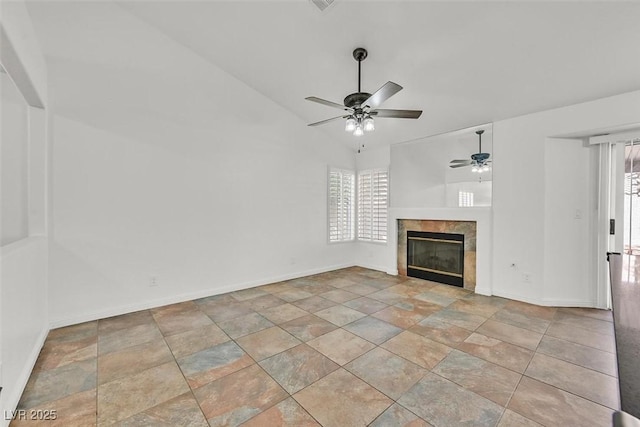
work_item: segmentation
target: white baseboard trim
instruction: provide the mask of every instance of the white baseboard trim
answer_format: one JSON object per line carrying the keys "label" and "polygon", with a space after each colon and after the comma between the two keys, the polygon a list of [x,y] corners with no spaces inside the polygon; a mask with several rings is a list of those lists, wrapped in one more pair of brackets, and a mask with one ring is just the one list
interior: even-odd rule
{"label": "white baseboard trim", "polygon": [[3,392],[8,391],[12,391],[5,400],[0,426],[4,427],[8,426],[11,420],[8,420],[6,415],[11,413],[16,410],[17,406],[26,386],[47,337],[49,330],[45,325],[40,334],[36,340],[32,349],[24,364],[21,372],[15,384],[3,384]]}
{"label": "white baseboard trim", "polygon": [[476,286],[475,290],[473,291],[477,294],[488,296],[492,296],[493,295],[492,290],[488,288],[480,287]]}
{"label": "white baseboard trim", "polygon": [[258,280],[237,283],[215,288],[204,289],[199,291],[174,295],[167,297],[144,301],[134,303],[71,316],[57,319],[51,320],[50,327],[52,329],[115,316],[129,313],[197,299],[255,287],[322,273],[326,272],[355,266],[352,262],[348,264],[341,264],[323,267],[276,276]]}
{"label": "white baseboard trim", "polygon": [[528,303],[542,306],[557,307],[574,307],[599,308],[595,301],[583,300],[567,299],[539,298],[533,298],[499,290],[494,290],[493,295],[505,298]]}
{"label": "white baseboard trim", "polygon": [[542,299],[543,303],[542,305],[546,305],[556,307],[573,307],[594,308],[599,308],[595,301],[584,301],[569,299]]}
{"label": "white baseboard trim", "polygon": [[382,266],[371,264],[364,262],[360,262],[355,265],[358,267],[360,267],[378,271],[383,272],[387,274],[391,274],[388,268]]}

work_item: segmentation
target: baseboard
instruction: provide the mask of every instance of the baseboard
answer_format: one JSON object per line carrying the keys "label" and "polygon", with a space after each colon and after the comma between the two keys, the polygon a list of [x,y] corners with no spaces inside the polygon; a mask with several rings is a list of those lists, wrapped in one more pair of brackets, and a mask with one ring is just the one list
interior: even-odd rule
{"label": "baseboard", "polygon": [[353,262],[348,264],[341,264],[313,269],[257,280],[232,284],[221,287],[205,289],[199,291],[181,294],[114,307],[53,320],[50,323],[50,328],[52,329],[110,317],[129,313],[192,300],[206,297],[250,288],[322,273],[326,272],[354,266]]}
{"label": "baseboard", "polygon": [[598,308],[595,301],[584,300],[564,299],[542,298],[543,299],[529,297],[493,289],[493,295],[505,298],[542,306],[557,307],[575,307]]}
{"label": "baseboard", "polygon": [[358,262],[355,266],[360,267],[378,271],[386,273],[386,274],[397,275],[397,269],[395,274],[392,274],[388,268],[387,267],[371,264],[364,262]]}
{"label": "baseboard", "polygon": [[571,307],[594,308],[599,308],[595,301],[583,301],[570,299],[566,300],[560,299],[542,299],[543,305],[551,306],[556,307]]}
{"label": "baseboard", "polygon": [[480,287],[476,286],[475,290],[473,291],[477,294],[488,296],[491,296],[495,294],[493,294],[491,289],[487,288]]}
{"label": "baseboard", "polygon": [[16,410],[17,406],[34,368],[49,331],[46,327],[44,327],[37,339],[30,353],[16,382],[13,386],[5,384],[3,384],[3,391],[12,390],[12,392],[5,401],[5,407],[2,409],[3,413],[0,422],[0,426],[4,427],[8,426],[11,420],[7,420],[7,414],[10,414]]}

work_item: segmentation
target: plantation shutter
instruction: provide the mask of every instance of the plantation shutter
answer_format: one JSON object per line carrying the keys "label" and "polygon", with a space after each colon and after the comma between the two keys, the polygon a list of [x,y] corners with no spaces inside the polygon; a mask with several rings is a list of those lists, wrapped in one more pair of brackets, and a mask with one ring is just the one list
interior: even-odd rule
{"label": "plantation shutter", "polygon": [[329,210],[328,214],[329,220],[329,241],[334,242],[349,241],[354,239],[355,229],[354,230],[355,216],[355,212],[354,208],[355,200],[355,173],[351,171],[331,168],[329,172]]}
{"label": "plantation shutter", "polygon": [[377,242],[387,242],[387,236],[388,187],[389,187],[388,171],[379,169],[377,170],[369,170],[360,172],[358,176],[358,239],[361,240]]}

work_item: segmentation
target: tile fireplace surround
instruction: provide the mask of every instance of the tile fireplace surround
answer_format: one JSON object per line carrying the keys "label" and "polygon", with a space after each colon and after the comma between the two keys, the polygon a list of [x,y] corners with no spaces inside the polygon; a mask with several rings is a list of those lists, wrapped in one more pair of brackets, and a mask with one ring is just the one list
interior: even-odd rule
{"label": "tile fireplace surround", "polygon": [[464,234],[464,261],[463,288],[471,291],[475,291],[476,283],[476,251],[477,225],[476,221],[438,220],[430,220],[398,219],[397,229],[398,231],[398,241],[397,262],[398,274],[402,276],[407,276],[407,231],[416,231]]}

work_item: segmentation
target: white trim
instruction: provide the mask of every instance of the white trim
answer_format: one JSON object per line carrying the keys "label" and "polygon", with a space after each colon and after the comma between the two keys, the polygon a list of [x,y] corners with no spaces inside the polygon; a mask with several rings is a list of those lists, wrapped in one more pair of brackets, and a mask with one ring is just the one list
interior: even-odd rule
{"label": "white trim", "polygon": [[581,307],[592,308],[596,307],[595,301],[585,300],[564,299],[532,298],[530,297],[494,289],[493,296],[496,296],[512,300],[524,302],[541,306],[556,307]]}
{"label": "white trim", "polygon": [[226,293],[284,281],[354,266],[354,263],[349,263],[324,267],[257,280],[227,285],[222,287],[205,289],[200,291],[182,294],[136,303],[91,312],[50,321],[50,328],[52,329],[105,318],[162,306]]}
{"label": "white trim", "polygon": [[[34,368],[42,348],[50,331],[43,324],[43,328],[37,339],[34,346],[24,364],[22,371],[18,377],[17,381],[13,386],[6,384],[3,385],[2,392],[11,391],[5,400],[6,404],[6,408],[1,408],[5,411],[9,412],[16,409],[22,395]],[[3,427],[8,426],[11,420],[7,420],[5,415],[3,412],[0,425]]]}
{"label": "white trim", "polygon": [[640,130],[632,130],[632,131],[603,135],[595,136],[589,138],[589,144],[617,143],[626,143],[632,140],[640,139]]}
{"label": "white trim", "polygon": [[393,272],[390,272],[387,267],[382,266],[373,264],[371,264],[364,262],[360,262],[355,265],[358,267],[360,267],[369,269],[374,270],[385,273],[385,274],[397,276],[397,269],[394,275]]}

